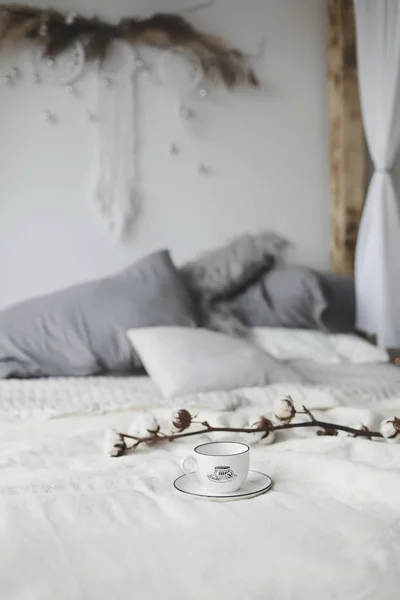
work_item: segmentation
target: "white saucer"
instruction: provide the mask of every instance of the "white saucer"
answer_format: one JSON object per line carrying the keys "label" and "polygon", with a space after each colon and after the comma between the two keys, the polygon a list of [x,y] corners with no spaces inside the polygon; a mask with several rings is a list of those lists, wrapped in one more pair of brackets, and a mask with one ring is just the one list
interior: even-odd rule
{"label": "white saucer", "polygon": [[201,499],[216,501],[229,501],[253,498],[266,492],[272,487],[272,479],[267,475],[257,471],[250,470],[247,478],[242,487],[238,491],[227,493],[214,493],[207,490],[198,483],[194,476],[184,475],[177,478],[174,482],[175,489],[179,491]]}

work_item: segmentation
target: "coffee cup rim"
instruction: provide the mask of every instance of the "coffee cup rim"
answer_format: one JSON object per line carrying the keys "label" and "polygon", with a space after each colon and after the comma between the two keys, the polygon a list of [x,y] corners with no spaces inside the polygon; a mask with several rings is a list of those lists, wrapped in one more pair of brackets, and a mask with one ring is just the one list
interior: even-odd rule
{"label": "coffee cup rim", "polygon": [[245,447],[245,449],[238,452],[231,453],[227,454],[220,454],[214,456],[222,457],[227,457],[241,455],[246,453],[250,451],[250,447],[246,444],[242,442],[226,441],[213,441],[205,443],[199,445],[194,448],[194,452],[202,456],[213,456],[215,455],[210,455],[204,454],[198,451],[198,449],[209,445],[222,444],[233,444],[238,445]]}

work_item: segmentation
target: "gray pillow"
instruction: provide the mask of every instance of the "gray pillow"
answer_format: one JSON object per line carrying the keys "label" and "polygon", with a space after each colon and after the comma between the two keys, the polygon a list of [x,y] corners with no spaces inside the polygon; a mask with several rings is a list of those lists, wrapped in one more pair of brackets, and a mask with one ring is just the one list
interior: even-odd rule
{"label": "gray pillow", "polygon": [[167,326],[176,325],[191,327],[196,326],[188,293],[171,259],[168,251],[162,250],[143,258],[116,275],[99,280],[80,284],[55,293],[23,302],[0,313],[0,377],[79,376],[92,375],[107,372],[127,372],[140,365],[139,357],[134,353],[125,333],[128,328],[161,325]]}
{"label": "gray pillow", "polygon": [[332,333],[347,333],[355,330],[355,315],[356,311],[355,290],[354,280],[352,278],[324,272],[317,275],[325,294],[327,301],[327,306],[321,317],[326,330]]}
{"label": "gray pillow", "polygon": [[277,267],[260,278],[258,282],[250,287],[231,302],[230,306],[236,316],[242,320],[248,327],[279,327],[313,329],[336,333],[351,331],[354,327],[354,283],[350,280],[339,276],[328,274],[322,274],[306,267],[285,265]]}

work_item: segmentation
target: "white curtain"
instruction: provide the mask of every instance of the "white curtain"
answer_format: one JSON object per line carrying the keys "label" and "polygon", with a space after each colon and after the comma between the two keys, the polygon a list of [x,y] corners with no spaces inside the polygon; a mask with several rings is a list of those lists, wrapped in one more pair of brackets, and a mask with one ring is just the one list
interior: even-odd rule
{"label": "white curtain", "polygon": [[400,104],[399,83],[400,61],[400,0],[354,0],[356,24],[359,79],[363,120],[368,145],[375,169],[368,191],[357,242],[355,272],[357,303],[357,328],[372,334],[376,334],[379,345],[391,347],[400,347],[400,216],[399,201],[394,188],[390,171],[396,157],[400,142]]}

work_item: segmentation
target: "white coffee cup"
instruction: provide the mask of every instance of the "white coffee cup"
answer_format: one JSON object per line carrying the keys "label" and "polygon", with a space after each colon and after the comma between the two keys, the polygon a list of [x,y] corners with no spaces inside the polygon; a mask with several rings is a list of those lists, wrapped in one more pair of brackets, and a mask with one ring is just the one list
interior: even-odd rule
{"label": "white coffee cup", "polygon": [[213,492],[226,493],[238,490],[244,482],[248,474],[250,458],[250,449],[248,445],[238,442],[225,442],[221,441],[202,444],[194,448],[195,456],[191,456],[187,457],[181,461],[181,467],[184,473],[189,476],[195,476],[200,484],[206,489]]}

